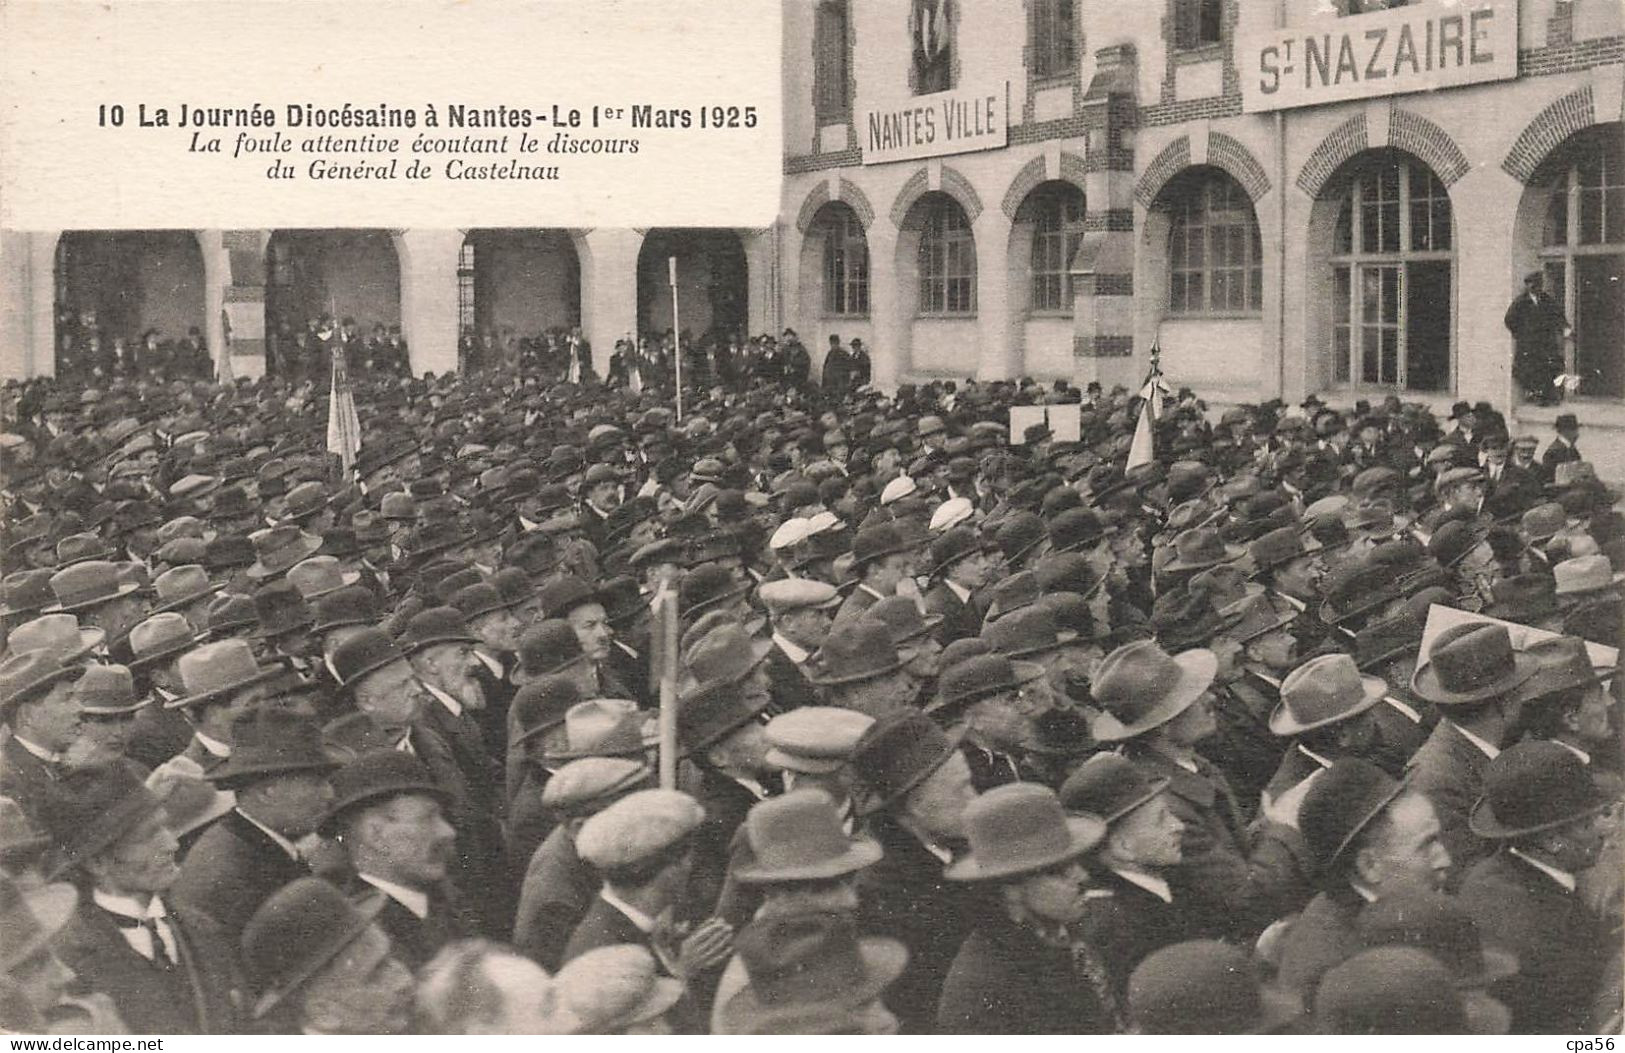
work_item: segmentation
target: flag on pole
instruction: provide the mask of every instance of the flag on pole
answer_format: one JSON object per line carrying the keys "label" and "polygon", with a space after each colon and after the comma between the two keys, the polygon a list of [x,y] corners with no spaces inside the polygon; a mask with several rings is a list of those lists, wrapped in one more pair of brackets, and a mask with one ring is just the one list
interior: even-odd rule
{"label": "flag on pole", "polygon": [[1164,397],[1172,393],[1164,381],[1160,369],[1160,343],[1154,341],[1151,351],[1149,372],[1140,393],[1144,401],[1126,463],[1126,469],[1132,469],[1140,465],[1150,463],[1155,459],[1154,436],[1155,422],[1161,418]]}
{"label": "flag on pole", "polygon": [[362,443],[360,424],[347,371],[345,352],[342,341],[336,339],[332,342],[331,355],[332,368],[331,373],[327,443],[328,452],[339,454],[346,476],[351,472]]}
{"label": "flag on pole", "polygon": [[658,722],[659,736],[658,772],[659,784],[662,788],[675,789],[678,756],[677,737],[679,618],[677,587],[674,581],[662,580],[650,604],[652,613],[651,625],[650,676],[658,686],[659,710]]}

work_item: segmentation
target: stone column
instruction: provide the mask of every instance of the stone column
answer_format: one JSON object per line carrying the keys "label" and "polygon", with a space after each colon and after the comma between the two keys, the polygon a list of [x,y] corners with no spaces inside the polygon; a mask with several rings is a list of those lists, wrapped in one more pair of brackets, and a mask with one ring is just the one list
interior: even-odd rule
{"label": "stone column", "polygon": [[602,376],[606,371],[617,340],[637,337],[637,267],[644,234],[638,230],[601,228],[572,235],[579,258],[581,281],[581,305],[583,334],[592,346],[595,370]]}
{"label": "stone column", "polygon": [[28,341],[25,353],[24,376],[54,376],[56,363],[55,284],[55,260],[61,232],[36,232],[30,235],[28,270],[30,281]]}
{"label": "stone column", "polygon": [[420,376],[426,372],[444,373],[457,370],[458,310],[458,258],[464,236],[463,230],[409,230],[397,232],[393,238],[400,267],[402,334],[408,345],[412,374]]}
{"label": "stone column", "polygon": [[[234,376],[260,376],[266,371],[265,294],[265,256],[271,232],[260,230],[218,231],[221,250],[229,271],[227,281],[221,290],[222,302],[217,308],[211,305],[210,315],[218,315],[222,309],[230,332],[231,369]],[[214,232],[201,232],[200,238]],[[205,261],[210,253],[206,248]]]}
{"label": "stone column", "polygon": [[776,223],[772,226],[740,233],[747,261],[748,281],[747,327],[746,337],[768,333],[776,334],[780,330],[783,313],[779,259],[780,231]]}
{"label": "stone column", "polygon": [[1097,50],[1097,71],[1084,97],[1082,114],[1086,137],[1086,233],[1071,267],[1075,288],[1074,339],[1075,383],[1080,387],[1096,379],[1108,387],[1133,371],[1120,361],[1134,354],[1133,264],[1134,244],[1132,128],[1136,111],[1135,52],[1132,44],[1121,44]]}
{"label": "stone column", "polygon": [[1020,343],[1012,329],[1010,276],[1006,258],[1013,224],[1000,208],[985,208],[973,224],[977,256],[977,324],[980,347],[976,369],[977,379],[985,381],[1014,378],[1022,371],[1022,356]]}
{"label": "stone column", "polygon": [[235,363],[226,361],[234,349],[229,346],[226,337],[225,289],[232,281],[230,262],[220,229],[196,230],[195,236],[199,244],[204,274],[204,311],[202,330],[213,360],[216,376],[223,381],[236,377]]}
{"label": "stone column", "polygon": [[[888,216],[876,216],[866,233],[870,264],[870,315],[872,327],[871,368],[872,384],[881,391],[895,392],[901,376],[910,366],[909,339],[911,319],[903,317],[903,306],[900,294],[898,268],[894,265],[897,249],[898,232]],[[815,356],[822,356],[822,348],[810,348]]]}

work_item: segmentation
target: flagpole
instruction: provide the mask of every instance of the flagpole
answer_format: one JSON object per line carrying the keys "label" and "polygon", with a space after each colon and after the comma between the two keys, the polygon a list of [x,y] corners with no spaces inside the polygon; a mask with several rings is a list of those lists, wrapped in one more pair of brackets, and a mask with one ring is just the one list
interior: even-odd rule
{"label": "flagpole", "polygon": [[676,419],[680,424],[683,415],[682,402],[682,353],[677,284],[677,258],[671,255],[668,259],[668,271],[672,302],[675,357]]}
{"label": "flagpole", "polygon": [[653,649],[657,667],[654,671],[659,683],[659,751],[658,774],[660,788],[676,789],[678,752],[677,731],[677,715],[678,699],[677,682],[679,634],[676,590],[672,581],[663,578],[657,588],[655,603],[655,629],[657,646]]}

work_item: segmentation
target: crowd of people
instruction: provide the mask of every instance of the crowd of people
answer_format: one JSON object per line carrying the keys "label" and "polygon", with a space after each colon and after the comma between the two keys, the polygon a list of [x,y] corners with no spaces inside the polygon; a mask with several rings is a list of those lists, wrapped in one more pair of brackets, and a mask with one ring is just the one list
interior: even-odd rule
{"label": "crowd of people", "polygon": [[[870,385],[857,340],[815,376],[792,334],[689,376],[680,419],[663,383],[569,372],[580,334],[561,335],[552,369],[425,376],[351,368],[363,442],[351,471],[327,450],[327,387],[284,374],[227,384],[150,373],[8,383],[1,392],[0,683],[0,1025],[27,1033],[1614,1033],[1621,1008],[1620,669],[1625,522],[1570,416],[1547,445],[1509,431],[1491,405],[1459,403],[1443,423],[1420,404],[1256,404],[1211,413],[1190,391],[1169,394],[1143,458],[1141,398],[1127,391],[1024,381]],[[1077,404],[1077,440],[1040,421],[1010,433],[1011,408]]]}

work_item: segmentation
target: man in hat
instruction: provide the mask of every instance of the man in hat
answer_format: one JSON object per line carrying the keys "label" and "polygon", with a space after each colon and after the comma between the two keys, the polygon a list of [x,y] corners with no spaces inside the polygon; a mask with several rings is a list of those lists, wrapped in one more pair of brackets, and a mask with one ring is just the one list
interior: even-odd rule
{"label": "man in hat", "polygon": [[1523,650],[1540,661],[1540,670],[1521,688],[1523,703],[1520,715],[1521,730],[1526,737],[1554,742],[1568,749],[1586,765],[1596,764],[1599,771],[1619,771],[1621,741],[1613,722],[1609,682],[1618,675],[1615,668],[1594,666],[1584,641],[1574,636],[1560,636],[1531,644]]}
{"label": "man in hat", "polygon": [[275,697],[288,679],[285,668],[260,665],[246,640],[230,639],[202,645],[182,654],[177,663],[184,694],[164,705],[166,709],[179,710],[193,730],[188,746],[154,771],[200,779],[208,769],[231,755],[231,738],[238,719],[266,700]]}
{"label": "man in hat", "polygon": [[1548,483],[1554,478],[1557,467],[1561,464],[1583,460],[1585,456],[1576,448],[1580,430],[1577,417],[1574,413],[1561,413],[1554,420],[1554,436],[1542,452],[1541,461]]}
{"label": "man in hat", "polygon": [[329,883],[315,878],[300,878],[279,889],[262,904],[243,929],[241,945],[247,984],[245,1009],[258,1031],[282,1034],[374,1035],[407,1033],[411,1025],[414,993],[412,974],[393,949],[391,941],[377,920],[387,901],[381,894],[353,903]]}
{"label": "man in hat", "polygon": [[810,681],[824,693],[825,700],[830,704],[876,717],[908,707],[918,695],[921,685],[902,658],[889,632],[871,632],[861,617],[846,625],[836,625],[826,638],[823,645],[808,663]]}
{"label": "man in hat", "polygon": [[1036,717],[1048,708],[1049,697],[1044,688],[1042,667],[1030,662],[1014,662],[1000,654],[973,656],[943,671],[934,697],[924,710],[943,727],[956,729],[961,749],[970,765],[973,785],[980,793],[1005,783],[1026,779],[1038,780],[1025,755],[1038,744]]}
{"label": "man in hat", "polygon": [[1210,694],[1218,663],[1213,651],[1197,648],[1171,656],[1150,640],[1121,646],[1105,659],[1095,676],[1091,691],[1102,712],[1091,724],[1091,733],[1099,743],[1121,743],[1121,753],[1152,777],[1170,779],[1170,801],[1186,828],[1183,858],[1174,875],[1194,901],[1205,904],[1237,934],[1256,933],[1276,917],[1307,899],[1309,869],[1302,840],[1292,826],[1306,786],[1271,803],[1255,833],[1245,827],[1239,805],[1224,773],[1199,753],[1196,747],[1218,729]]}
{"label": "man in hat", "polygon": [[1544,276],[1540,270],[1525,275],[1523,292],[1514,299],[1505,313],[1504,324],[1511,334],[1514,347],[1513,374],[1526,398],[1540,405],[1550,405],[1559,399],[1553,383],[1554,379],[1565,372],[1564,342],[1573,337],[1573,331],[1564,314],[1562,307],[1544,288]]}
{"label": "man in hat", "polygon": [[232,995],[236,970],[233,944],[208,918],[165,898],[178,874],[175,856],[178,846],[161,803],[128,768],[117,764],[80,769],[55,782],[41,809],[41,826],[55,840],[54,873],[73,875],[84,892],[74,915],[55,940],[59,958],[76,973],[84,989],[108,995],[132,1032],[148,1034],[231,1034],[240,1023]]}
{"label": "man in hat", "polygon": [[1447,470],[1439,476],[1435,487],[1440,503],[1422,516],[1420,522],[1425,529],[1432,531],[1453,520],[1460,520],[1476,524],[1483,512],[1485,489],[1483,472],[1475,467],[1455,467]]}
{"label": "man in hat", "polygon": [[1168,872],[1182,860],[1183,825],[1170,806],[1166,780],[1150,778],[1130,762],[1113,754],[1101,753],[1084,762],[1064,783],[1058,796],[1069,813],[1096,816],[1106,823],[1106,833],[1095,854],[1093,886],[1106,894],[1090,898],[1081,931],[1103,962],[1119,1000],[1125,996],[1131,973],[1145,957],[1160,948],[1195,937],[1213,928],[1211,920],[1196,916],[1186,898],[1177,894]]}
{"label": "man in hat", "polygon": [[72,697],[78,711],[73,740],[63,752],[63,763],[68,769],[106,763],[126,761],[126,747],[131,738],[137,717],[150,702],[148,698],[137,698],[131,672],[124,665],[89,665],[73,686]]}
{"label": "man in hat", "polygon": [[[1616,926],[1598,916],[1577,892],[1577,877],[1597,862],[1608,825],[1603,813],[1618,804],[1618,797],[1600,791],[1577,756],[1553,742],[1525,742],[1510,747],[1492,759],[1485,776],[1485,794],[1471,812],[1471,832],[1495,844],[1498,850],[1472,867],[1461,886],[1461,901],[1485,932],[1518,957],[1519,971],[1493,990],[1512,1010],[1514,1033],[1589,1033],[1619,1012],[1620,960]],[[1603,1017],[1592,1007],[1611,1002]],[[1617,925],[1619,903],[1610,904]]]}
{"label": "man in hat", "polygon": [[959,950],[943,984],[937,1011],[937,1028],[944,1033],[1023,1034],[1110,1034],[1124,1029],[1105,965],[1080,932],[1090,893],[1089,855],[1106,835],[1106,824],[1092,815],[1067,816],[1052,790],[1033,784],[1014,784],[996,788],[974,800],[964,813],[970,851],[944,868],[947,879],[987,889],[986,913]]}
{"label": "man in hat", "polygon": [[832,612],[841,602],[837,591],[832,585],[808,579],[786,578],[759,586],[759,595],[768,612],[772,627],[771,642],[766,664],[775,710],[780,713],[815,704],[818,695],[802,666],[824,645],[832,625]]}
{"label": "man in hat", "polygon": [[1434,640],[1410,684],[1412,693],[1439,708],[1440,717],[1433,731],[1411,759],[1409,786],[1431,799],[1443,830],[1441,837],[1456,866],[1452,885],[1463,877],[1474,861],[1492,852],[1494,845],[1471,832],[1467,817],[1484,790],[1484,771],[1499,753],[1509,732],[1518,725],[1522,699],[1519,688],[1539,671],[1538,659],[1513,651],[1506,627],[1494,624],[1469,622],[1447,629]]}
{"label": "man in hat", "polygon": [[1389,686],[1379,678],[1360,673],[1352,656],[1339,653],[1318,656],[1292,670],[1281,683],[1279,704],[1268,720],[1272,734],[1292,741],[1264,792],[1266,799],[1275,800],[1344,757],[1359,757],[1376,761],[1380,734],[1377,713]]}
{"label": "man in hat", "polygon": [[842,344],[838,334],[829,334],[829,345],[823,360],[820,386],[826,398],[839,400],[845,397],[852,385],[852,356]]}
{"label": "man in hat", "polygon": [[451,879],[457,856],[457,832],[445,817],[449,798],[422,760],[398,750],[367,751],[342,767],[332,776],[333,803],[320,824],[324,833],[336,839],[345,854],[345,866],[328,876],[354,897],[380,890],[388,899],[377,919],[390,938],[395,956],[412,969],[422,966],[447,942],[475,934],[475,925]]}
{"label": "man in hat", "polygon": [[236,795],[232,812],[209,827],[184,856],[174,890],[176,902],[193,906],[215,921],[235,940],[261,903],[281,886],[310,872],[298,842],[314,832],[332,800],[328,774],[338,765],[321,747],[320,730],[314,722],[272,705],[243,714],[233,727],[233,754],[205,775],[209,782]]}
{"label": "man in hat", "polygon": [[899,1032],[899,1021],[884,1004],[888,989],[907,965],[907,949],[890,938],[861,936],[849,914],[807,910],[762,917],[740,934],[739,961],[750,982],[715,1008],[713,1034],[841,1034],[887,1035]]}
{"label": "man in hat", "polygon": [[1391,891],[1413,889],[1442,890],[1450,874],[1451,858],[1441,839],[1441,829],[1431,802],[1365,759],[1347,758],[1337,761],[1313,781],[1303,801],[1299,822],[1317,870],[1318,892],[1278,937],[1278,974],[1283,986],[1304,996],[1312,992],[1326,970],[1359,948],[1356,922],[1361,908]]}
{"label": "man in hat", "polygon": [[852,767],[867,791],[863,812],[865,833],[883,847],[883,858],[860,874],[860,928],[900,940],[909,950],[910,965],[885,1000],[897,1016],[904,1034],[934,1031],[943,982],[954,957],[979,915],[967,887],[944,880],[943,870],[964,842],[964,814],[975,795],[969,766],[953,740],[922,713],[902,709],[877,719],[854,746]]}
{"label": "man in hat", "polygon": [[929,575],[937,582],[925,595],[927,612],[942,619],[937,631],[937,640],[945,646],[955,640],[976,637],[981,631],[987,606],[978,592],[988,586],[995,571],[994,556],[969,526],[959,526],[948,531],[931,544],[932,569]]}
{"label": "man in hat", "polygon": [[76,614],[83,626],[101,629],[106,635],[110,652],[117,660],[128,663],[129,657],[127,634],[147,615],[145,601],[140,594],[139,582],[120,579],[117,564],[101,560],[88,560],[59,570],[51,577],[51,587],[59,602],[53,611]]}
{"label": "man in hat", "polygon": [[0,794],[15,801],[28,816],[36,818],[49,787],[65,773],[64,753],[75,739],[79,710],[73,696],[74,683],[86,671],[83,665],[66,663],[54,652],[42,649],[9,654],[0,665],[0,714],[9,733],[0,750]]}
{"label": "man in hat", "polygon": [[882,523],[859,530],[853,544],[851,572],[858,582],[836,613],[834,622],[837,627],[858,618],[873,604],[893,594],[916,595],[919,590],[913,581],[914,561],[913,544],[895,524]]}

